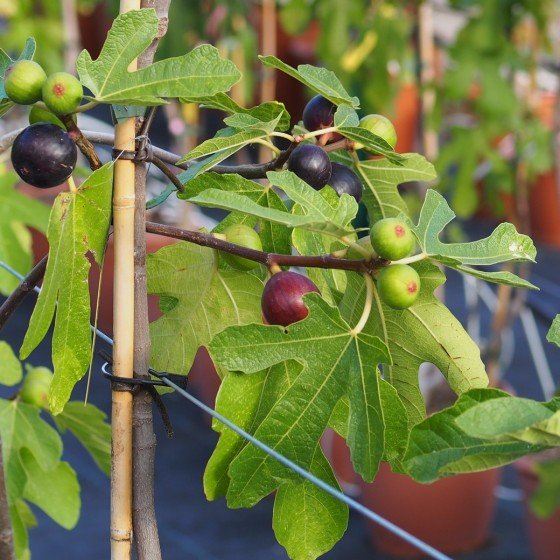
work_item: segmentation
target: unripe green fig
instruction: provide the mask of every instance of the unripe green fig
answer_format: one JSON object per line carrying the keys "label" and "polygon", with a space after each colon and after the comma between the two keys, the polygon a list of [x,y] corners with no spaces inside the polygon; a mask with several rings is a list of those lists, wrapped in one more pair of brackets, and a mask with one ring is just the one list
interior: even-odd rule
{"label": "unripe green fig", "polygon": [[405,309],[411,306],[417,299],[421,285],[420,278],[417,272],[410,265],[395,264],[383,268],[379,274],[377,281],[377,287],[380,298],[382,302],[391,307],[397,309]]}
{"label": "unripe green fig", "polygon": [[49,123],[54,124],[65,130],[66,130],[65,126],[59,118],[51,112],[36,105],[31,108],[28,118],[30,124],[43,123]]}
{"label": "unripe green fig", "polygon": [[44,102],[51,111],[56,114],[67,114],[73,112],[79,105],[83,97],[83,87],[79,80],[69,73],[63,72],[58,72],[49,76],[43,85],[42,94]]}
{"label": "unripe green fig", "polygon": [[[262,245],[261,240],[258,234],[254,229],[242,224],[235,224],[230,226],[223,231],[226,241],[248,248],[262,251]],[[221,252],[222,258],[231,266],[239,270],[250,270],[257,267],[258,263],[240,256],[224,252]]]}
{"label": "unripe green fig", "polygon": [[5,73],[4,88],[9,99],[15,103],[23,105],[33,104],[41,99],[42,92],[42,88],[47,78],[46,74],[42,67],[36,62],[29,60],[21,60],[14,63],[8,67]]}
{"label": "unripe green fig", "polygon": [[[371,240],[369,236],[365,236],[357,240],[357,244],[366,250],[369,254],[370,258],[373,257],[375,252],[372,247]],[[350,245],[345,258],[353,260],[358,260],[367,258],[364,254],[360,253],[357,249]]]}
{"label": "unripe green fig", "polygon": [[38,367],[34,368],[30,368],[23,381],[20,391],[20,397],[23,402],[43,408],[48,408],[49,393],[53,375],[51,371],[44,367]]}
{"label": "unripe green fig", "polygon": [[[395,128],[391,121],[383,115],[377,114],[371,114],[362,118],[359,123],[359,127],[363,128],[380,137],[384,140],[394,149],[397,142],[397,136]],[[363,144],[356,142],[354,146],[355,149],[359,149],[364,148]]]}
{"label": "unripe green fig", "polygon": [[415,246],[415,239],[413,234],[409,227],[403,222],[395,218],[385,218],[375,223],[370,231],[370,238],[373,249],[380,257],[389,260],[398,260],[409,256],[412,252]]}

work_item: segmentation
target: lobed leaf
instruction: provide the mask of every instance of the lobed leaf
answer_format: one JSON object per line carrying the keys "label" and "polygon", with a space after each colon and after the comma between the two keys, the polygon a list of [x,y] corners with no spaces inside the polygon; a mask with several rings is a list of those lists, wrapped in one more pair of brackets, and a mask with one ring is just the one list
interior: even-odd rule
{"label": "lobed leaf", "polygon": [[[419,366],[425,362],[433,363],[442,373],[455,393],[459,394],[474,388],[486,387],[488,381],[484,366],[480,358],[480,350],[451,312],[433,294],[434,289],[446,279],[438,268],[426,261],[413,264],[421,278],[421,290],[417,300],[409,309],[397,310],[384,304],[376,293],[372,311],[364,331],[382,339],[389,348],[393,365],[384,369],[384,377],[397,391],[401,400],[406,408],[411,426],[423,420],[425,416],[425,406],[418,379]],[[364,297],[364,289],[357,279],[349,276],[346,291],[340,305],[342,315],[349,321],[355,321],[360,316]]]}
{"label": "lobed leaf", "polygon": [[429,182],[435,179],[437,175],[432,164],[419,154],[402,154],[401,165],[397,165],[386,158],[364,160],[357,163],[356,170],[364,185],[363,202],[366,206],[371,224],[383,218],[398,216],[402,212],[406,212],[406,205],[400,195],[397,186],[403,183],[414,181]]}
{"label": "lobed leaf", "polygon": [[76,65],[80,79],[85,87],[89,88],[98,102],[128,105],[159,105],[165,103],[165,98],[181,98],[210,96],[216,93],[229,90],[240,78],[240,73],[233,63],[221,58],[217,49],[209,45],[202,45],[182,56],[159,61],[145,68],[131,72],[128,69],[130,63],[148,47],[158,33],[158,19],[154,9],[144,9],[126,12],[115,19],[98,58],[94,61],[85,49],[79,56]]}
{"label": "lobed leaf", "polygon": [[[19,180],[15,172],[3,172],[0,168],[0,259],[22,274],[27,274],[32,267],[31,235],[25,226],[32,227],[41,232],[46,232],[49,214],[48,206],[36,200],[30,198],[18,192],[14,187]],[[0,293],[7,295],[13,291],[19,284],[19,279],[0,268]]]}
{"label": "lobed leaf", "polygon": [[7,342],[3,341],[0,341],[0,384],[8,386],[13,386],[17,384],[22,380],[23,374],[22,367],[20,362]]}
{"label": "lobed leaf", "polygon": [[47,237],[49,241],[50,249],[45,278],[20,351],[22,359],[28,356],[46,335],[56,311],[52,350],[54,367],[54,376],[50,391],[50,408],[53,414],[60,413],[69,399],[75,383],[80,380],[88,368],[91,354],[90,303],[88,284],[89,262],[86,255],[90,251],[100,265],[105,248],[111,217],[111,202],[113,166],[110,162],[92,173],[76,192],[64,192],[58,196],[52,208]]}
{"label": "lobed leaf", "polygon": [[189,372],[197,350],[201,346],[206,346],[217,332],[230,325],[240,325],[261,320],[260,303],[262,283],[257,277],[242,272],[217,269],[218,254],[213,249],[180,242],[161,249],[147,258],[148,292],[161,297],[167,304],[162,317],[150,324],[150,335],[152,343],[152,365],[157,369],[185,374]]}
{"label": "lobed leaf", "polygon": [[337,105],[346,104],[354,108],[359,108],[359,101],[357,97],[351,97],[346,91],[339,80],[333,72],[322,68],[309,65],[299,65],[297,70],[283,62],[274,56],[264,56],[260,55],[259,59],[265,66],[275,68],[289,75]]}
{"label": "lobed leaf", "polygon": [[506,464],[524,455],[544,449],[542,445],[528,443],[512,438],[485,439],[472,436],[464,432],[459,426],[457,420],[470,409],[475,408],[482,403],[489,403],[493,401],[506,401],[511,398],[508,394],[496,389],[476,389],[461,395],[453,406],[431,416],[413,428],[410,436],[409,447],[406,454],[404,464],[408,473],[415,479],[421,482],[430,482],[442,477],[460,473],[481,471]]}

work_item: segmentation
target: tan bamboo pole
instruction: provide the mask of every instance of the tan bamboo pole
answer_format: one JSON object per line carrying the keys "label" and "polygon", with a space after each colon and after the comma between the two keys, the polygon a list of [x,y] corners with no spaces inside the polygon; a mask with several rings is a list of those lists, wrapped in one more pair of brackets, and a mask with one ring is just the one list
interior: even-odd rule
{"label": "tan bamboo pole", "polygon": [[[114,348],[113,350],[114,374],[120,377],[133,377],[134,327],[134,246],[135,168],[133,161],[116,159],[114,171],[113,217],[114,231],[114,296],[113,319]],[[132,394],[127,391],[112,391],[112,457],[111,480],[111,560],[131,560],[132,524]],[[115,150],[135,151],[135,118],[130,118],[115,126]],[[140,0],[121,0],[120,13],[140,8]],[[129,65],[129,70],[136,70],[136,60]]]}

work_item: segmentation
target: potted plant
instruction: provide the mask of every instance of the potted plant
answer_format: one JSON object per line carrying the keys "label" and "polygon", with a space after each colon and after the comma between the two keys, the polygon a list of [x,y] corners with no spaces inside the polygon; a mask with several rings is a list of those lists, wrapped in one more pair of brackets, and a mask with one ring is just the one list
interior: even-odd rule
{"label": "potted plant", "polygon": [[[478,347],[433,291],[445,281],[445,266],[490,281],[531,290],[535,286],[512,273],[490,272],[480,267],[488,263],[535,260],[533,242],[510,224],[499,225],[489,238],[471,243],[444,243],[439,236],[454,216],[443,196],[429,189],[417,221],[410,218],[397,185],[413,179],[433,180],[434,167],[419,154],[397,154],[391,127],[377,128],[358,111],[359,99],[347,92],[333,72],[317,66],[291,67],[272,55],[259,57],[262,66],[282,71],[320,97],[308,128],[290,128],[291,117],[281,102],[273,101],[243,108],[226,93],[242,78],[238,69],[211,45],[201,45],[182,56],[153,63],[143,55],[137,70],[130,66],[148,47],[153,48],[167,10],[158,3],[158,9],[130,9],[117,17],[96,61],[85,51],[77,59],[78,78],[62,76],[63,86],[89,88],[87,100],[66,99],[60,86],[40,93],[46,106],[59,108],[66,131],[48,123],[33,124],[14,140],[10,156],[15,172],[39,188],[67,180],[68,190],[56,196],[48,226],[49,254],[46,269],[37,266],[0,309],[1,328],[22,298],[44,275],[42,286],[20,353],[26,357],[42,341],[54,320],[52,353],[55,372],[48,397],[52,415],[62,415],[75,386],[88,370],[91,358],[89,255],[101,264],[112,221],[115,252],[113,335],[113,425],[111,526],[113,557],[117,560],[131,557],[132,523],[139,558],[159,558],[156,522],[153,506],[154,444],[150,396],[144,389],[122,390],[133,376],[149,381],[149,371],[187,375],[201,346],[206,349],[222,378],[215,408],[266,445],[335,487],[335,476],[319,445],[328,426],[347,439],[355,471],[368,482],[374,479],[383,461],[418,480],[434,480],[442,474],[436,460],[442,444],[439,429],[454,428],[454,418],[437,413],[425,420],[426,406],[418,381],[419,366],[427,360],[437,365],[461,403],[476,389],[486,395],[488,381]],[[346,505],[301,477],[217,421],[213,427],[221,434],[204,473],[204,488],[208,499],[226,498],[229,507],[250,507],[273,493],[275,502],[272,524],[278,540],[294,559],[315,558],[331,549],[343,535],[349,518]],[[215,136],[179,156],[141,150],[141,140],[149,135],[149,119],[132,117],[121,108],[161,105],[169,98],[186,100],[228,113]],[[182,172],[168,174],[178,198],[202,207],[226,210],[226,216],[211,233],[145,221],[145,158]],[[96,137],[82,132],[71,116],[99,105],[116,106],[115,161],[102,166],[95,147]],[[255,144],[269,149],[271,158],[263,164],[223,165],[226,157]],[[3,55],[3,84],[30,95],[28,80],[9,85],[14,66],[33,57],[32,47],[15,60]],[[145,257],[145,232],[180,240]],[[79,148],[93,171],[79,187],[71,179]],[[355,218],[362,200],[372,223],[365,241],[358,241]],[[148,324],[147,292],[158,298],[162,316]],[[358,149],[376,155],[376,159],[359,160]],[[1,100],[4,108],[12,107],[13,97]],[[277,139],[288,141],[284,149],[274,144]],[[60,143],[65,153],[54,158]],[[4,515],[9,504],[0,500]],[[329,143],[332,133],[342,137]]]}

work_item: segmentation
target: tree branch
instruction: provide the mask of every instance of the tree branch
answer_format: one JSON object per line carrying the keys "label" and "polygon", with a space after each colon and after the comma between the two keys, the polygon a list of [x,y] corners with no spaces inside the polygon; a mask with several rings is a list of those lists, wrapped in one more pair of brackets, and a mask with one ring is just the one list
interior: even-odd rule
{"label": "tree branch", "polygon": [[19,285],[4,302],[0,307],[0,330],[2,329],[15,310],[16,310],[26,297],[41,280],[45,274],[48,256],[48,254],[40,260]]}
{"label": "tree branch", "polygon": [[[133,451],[132,455],[133,467],[133,526],[134,542],[138,560],[161,560],[161,552],[155,508],[154,489],[154,475],[156,440],[153,427],[152,396],[149,391],[141,390],[133,396]],[[149,378],[150,343],[147,292],[145,213],[147,168],[145,162],[135,162],[134,262],[134,376]],[[159,19],[158,32],[152,43],[138,58],[138,69],[151,65],[160,40],[166,34],[170,0],[142,0],[140,8],[154,8]],[[152,107],[148,111],[145,119],[137,119],[136,126],[137,136],[142,138],[137,145],[137,149],[145,147],[147,136],[156,108]],[[184,188],[172,172],[157,158],[154,162],[168,177],[179,191]]]}
{"label": "tree branch", "polygon": [[101,167],[102,164],[93,146],[86,136],[82,132],[74,121],[72,115],[61,115],[60,118],[64,124],[67,130],[69,135],[86,158],[88,161],[91,169],[95,170]]}
{"label": "tree branch", "polygon": [[353,260],[338,258],[329,255],[313,256],[286,255],[255,250],[240,246],[223,240],[210,234],[188,230],[152,222],[146,222],[146,231],[152,233],[186,241],[199,245],[204,246],[234,254],[263,264],[268,267],[277,266],[295,266],[328,269],[335,269],[352,271],[369,274],[385,265],[387,261],[379,258],[370,260]]}

